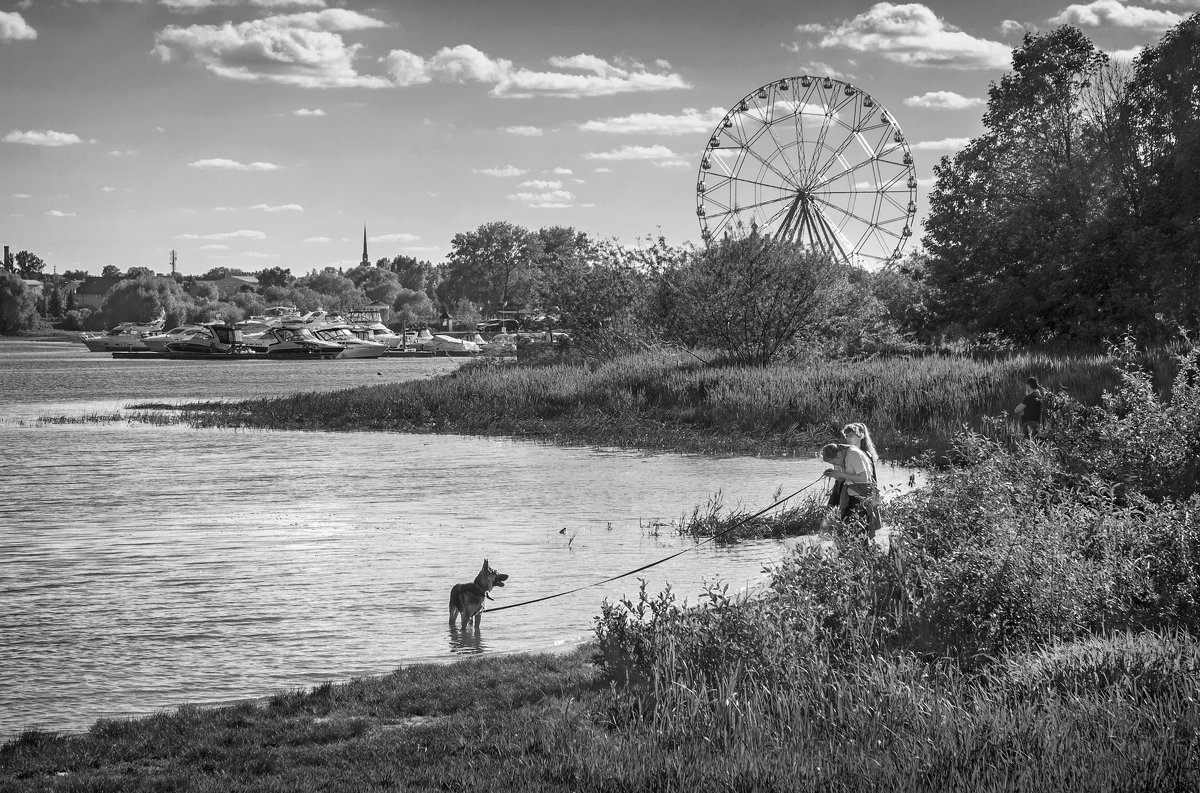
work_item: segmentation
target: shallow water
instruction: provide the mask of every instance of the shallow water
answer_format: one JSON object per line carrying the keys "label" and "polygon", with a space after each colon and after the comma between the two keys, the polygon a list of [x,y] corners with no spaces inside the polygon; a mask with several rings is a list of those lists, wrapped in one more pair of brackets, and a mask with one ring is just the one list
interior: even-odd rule
{"label": "shallow water", "polygon": [[[454,363],[402,360],[262,362],[118,361],[75,345],[0,341],[0,735],[3,739],[28,726],[65,730],[85,728],[99,716],[142,713],[187,702],[207,703],[246,698],[465,653],[544,650],[586,639],[602,601],[637,592],[637,576],[484,618],[479,637],[447,628],[447,592],[454,582],[472,580],[484,557],[511,579],[494,594],[494,607],[569,590],[639,566],[696,543],[655,525],[669,522],[721,489],[727,503],[757,509],[817,478],[824,466],[814,459],[711,458],[597,449],[567,449],[509,440],[388,433],[319,433],[204,430],[119,423],[54,425],[36,422],[38,416],[110,412],[129,402],[222,398],[328,389],[417,377],[453,368]],[[654,592],[668,584],[694,602],[705,581],[728,580],[732,589],[753,584],[787,551],[784,543],[762,540],[725,548],[706,545],[641,574]],[[885,469],[888,481],[907,480],[907,470]]]}

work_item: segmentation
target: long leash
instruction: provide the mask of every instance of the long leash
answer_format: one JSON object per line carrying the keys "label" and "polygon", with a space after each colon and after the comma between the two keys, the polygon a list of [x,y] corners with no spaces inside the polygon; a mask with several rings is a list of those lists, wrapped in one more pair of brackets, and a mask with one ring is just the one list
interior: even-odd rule
{"label": "long leash", "polygon": [[779,506],[822,481],[822,476],[791,494],[784,497],[754,514],[740,520],[732,526],[694,545],[638,568],[612,576],[606,579],[565,591],[533,599],[486,610],[488,614],[558,598],[591,588],[597,587],[651,568],[694,550],[733,531],[752,520]]}

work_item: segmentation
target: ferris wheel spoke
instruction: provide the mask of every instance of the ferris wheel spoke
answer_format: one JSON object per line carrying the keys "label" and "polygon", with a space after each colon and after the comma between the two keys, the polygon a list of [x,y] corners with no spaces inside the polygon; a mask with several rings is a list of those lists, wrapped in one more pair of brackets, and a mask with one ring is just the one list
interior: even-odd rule
{"label": "ferris wheel spoke", "polygon": [[876,221],[862,216],[855,213],[846,208],[837,205],[819,198],[814,197],[814,202],[855,220],[866,225],[875,225]]}
{"label": "ferris wheel spoke", "polygon": [[799,189],[799,180],[795,171],[788,162],[784,144],[776,137],[774,129],[774,125],[769,125],[767,131],[773,141],[783,163],[787,168],[790,175],[789,182]]}
{"label": "ferris wheel spoke", "polygon": [[[870,159],[862,161],[847,168],[827,178],[821,182],[812,186],[812,190],[818,190],[822,187],[832,183],[843,177],[847,176],[865,167],[876,167],[880,158],[875,157]],[[898,163],[901,167],[908,167]]]}
{"label": "ferris wheel spoke", "polygon": [[747,154],[760,162],[762,166],[769,170],[794,189],[799,189],[793,178],[779,170],[771,162],[764,158],[755,150],[751,148],[743,149]]}
{"label": "ferris wheel spoke", "polygon": [[843,244],[844,241],[840,232],[825,216],[818,206],[813,205],[813,220],[820,229],[822,234],[828,241],[832,249],[835,248],[843,259],[848,260],[849,258]]}

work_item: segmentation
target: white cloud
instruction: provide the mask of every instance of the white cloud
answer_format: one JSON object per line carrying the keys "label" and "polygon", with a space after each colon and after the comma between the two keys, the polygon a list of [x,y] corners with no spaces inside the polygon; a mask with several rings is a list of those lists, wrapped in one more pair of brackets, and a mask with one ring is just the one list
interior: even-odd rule
{"label": "white cloud", "polygon": [[393,50],[387,57],[388,70],[396,84],[403,87],[433,82],[460,83],[474,82],[493,86],[489,92],[494,97],[525,98],[536,96],[554,96],[570,98],[605,96],[636,92],[691,88],[679,74],[666,71],[666,67],[657,64],[658,72],[649,70],[641,63],[619,59],[610,62],[592,55],[554,56],[547,61],[556,71],[539,71],[515,66],[511,60],[492,57],[470,45],[463,44],[452,47],[444,47],[428,58],[403,50]]}
{"label": "white cloud", "polygon": [[511,177],[520,176],[529,173],[527,169],[518,168],[509,164],[508,166],[500,168],[472,169],[473,173],[497,177]]}
{"label": "white cloud", "polygon": [[1139,45],[1128,49],[1118,50],[1112,51],[1108,53],[1111,59],[1116,60],[1133,61],[1142,51],[1145,45]]}
{"label": "white cloud", "polygon": [[325,8],[325,0],[159,0],[160,5],[172,11],[184,13],[201,11],[219,6],[228,6],[247,5],[258,8],[271,9],[288,7],[299,8]]}
{"label": "white cloud", "polygon": [[660,145],[648,146],[628,145],[612,151],[585,153],[585,158],[595,160],[621,161],[626,160],[678,160],[680,156],[667,147]]}
{"label": "white cloud", "polygon": [[1023,35],[1026,31],[1034,29],[1033,26],[1016,20],[1006,19],[1000,23],[1000,30],[1001,34],[1006,36],[1015,34],[1018,35]]}
{"label": "white cloud", "polygon": [[507,198],[523,203],[532,208],[566,208],[571,206],[575,196],[567,190],[551,190],[539,193],[523,192],[509,194]]}
{"label": "white cloud", "polygon": [[827,29],[825,25],[818,23],[809,23],[805,24],[798,24],[795,28],[796,32],[803,33],[823,33],[827,31]]}
{"label": "white cloud", "polygon": [[76,217],[76,212],[66,212],[54,209],[47,211],[45,214],[50,217],[59,218]]}
{"label": "white cloud", "polygon": [[236,230],[238,231],[214,233],[202,235],[188,233],[177,235],[176,239],[193,240],[222,240],[238,238],[247,239],[262,240],[267,239],[267,235],[261,231],[253,230]]}
{"label": "white cloud", "polygon": [[389,233],[384,235],[372,236],[367,239],[372,242],[414,242],[420,239],[419,235],[415,235],[410,233]]}
{"label": "white cloud", "polygon": [[317,236],[304,239],[303,242],[310,243],[323,243],[332,242],[331,238],[324,236]]}
{"label": "white cloud", "polygon": [[107,154],[112,157],[124,157],[135,156],[138,152],[135,150],[110,150]]}
{"label": "white cloud", "polygon": [[83,142],[77,134],[59,132],[52,130],[33,130],[23,131],[14,129],[4,136],[3,141],[13,143],[47,147],[57,147],[77,145]]}
{"label": "white cloud", "polygon": [[926,141],[910,144],[910,149],[919,151],[934,150],[961,149],[971,142],[969,138],[946,138],[940,140],[930,141]]}
{"label": "white cloud", "polygon": [[24,199],[32,198],[31,194],[23,193],[15,193],[11,195],[13,198]]}
{"label": "white cloud", "polygon": [[602,166],[593,169],[593,172],[599,174],[612,173],[613,169],[609,167]]}
{"label": "white cloud", "polygon": [[109,186],[104,186],[100,189],[105,193],[111,193],[116,191],[116,188]]}
{"label": "white cloud", "polygon": [[319,108],[315,109],[301,108],[293,111],[293,115],[303,117],[322,117],[326,115],[325,111]]}
{"label": "white cloud", "polygon": [[556,190],[562,188],[562,182],[549,180],[528,180],[517,185],[518,188],[528,188],[536,190]]}
{"label": "white cloud", "polygon": [[571,175],[574,173],[571,169],[559,166],[553,169],[550,173],[557,175]]}
{"label": "white cloud", "polygon": [[303,206],[295,203],[279,205],[269,205],[261,203],[250,207],[250,209],[264,211],[273,213],[276,212],[284,212],[295,211],[300,212],[304,211]]}
{"label": "white cloud", "polygon": [[1133,28],[1148,30],[1164,30],[1183,21],[1184,17],[1174,12],[1149,9],[1126,5],[1118,0],[1094,0],[1090,4],[1072,4],[1049,20],[1052,24],[1068,24],[1091,27],[1110,27]]}
{"label": "white cloud", "polygon": [[983,98],[966,97],[950,91],[932,91],[921,95],[909,97],[903,100],[906,106],[931,109],[963,109],[984,105]]}
{"label": "white cloud", "polygon": [[499,131],[519,136],[538,137],[543,135],[543,129],[533,126],[521,126],[517,126],[501,127]]}
{"label": "white cloud", "polygon": [[657,160],[652,163],[655,167],[664,168],[694,167],[695,163],[684,159],[667,159],[663,160]]}
{"label": "white cloud", "polygon": [[188,166],[199,169],[213,169],[243,171],[272,171],[281,169],[281,166],[272,163],[259,161],[247,163],[224,158],[214,158],[192,161]]}
{"label": "white cloud", "polygon": [[958,69],[989,68],[1005,68],[1011,63],[1011,49],[1002,43],[975,37],[943,21],[928,7],[920,3],[896,4],[881,1],[866,11],[831,28],[819,41],[822,48],[843,47],[857,52],[874,53],[888,60],[910,66],[944,67]]}
{"label": "white cloud", "polygon": [[230,250],[230,246],[223,244],[215,243],[205,244],[206,245],[199,246],[198,250]]}
{"label": "white cloud", "polygon": [[37,31],[26,22],[20,13],[0,11],[0,41],[33,40],[37,38]]}
{"label": "white cloud", "polygon": [[354,87],[382,88],[391,85],[386,78],[359,74],[352,63],[363,45],[347,45],[338,32],[386,27],[386,23],[357,12],[339,8],[268,17],[237,24],[176,26],[171,24],[156,35],[154,50],[164,62],[189,59],[198,62],[215,75],[234,80],[283,84],[309,88]]}
{"label": "white cloud", "polygon": [[628,115],[587,121],[578,126],[581,131],[621,134],[655,134],[671,136],[690,134],[705,134],[711,132],[716,124],[725,116],[725,109],[718,107],[713,107],[704,112],[693,108],[684,108],[679,114],[635,113]]}

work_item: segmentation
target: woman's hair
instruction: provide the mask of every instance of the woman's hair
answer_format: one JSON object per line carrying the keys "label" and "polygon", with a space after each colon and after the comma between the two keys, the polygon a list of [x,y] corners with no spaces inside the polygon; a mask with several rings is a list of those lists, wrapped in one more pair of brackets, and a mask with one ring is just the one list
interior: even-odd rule
{"label": "woman's hair", "polygon": [[1034,389],[1041,390],[1041,387],[1036,377],[1032,376],[1025,381],[1028,386]]}
{"label": "woman's hair", "polygon": [[821,459],[828,462],[836,458],[840,452],[843,445],[834,443],[829,443],[822,447],[820,451]]}
{"label": "woman's hair", "polygon": [[864,423],[848,423],[843,428],[842,432],[844,436],[848,432],[852,432],[861,439],[860,447],[867,455],[873,459],[877,459],[878,455],[867,427]]}

